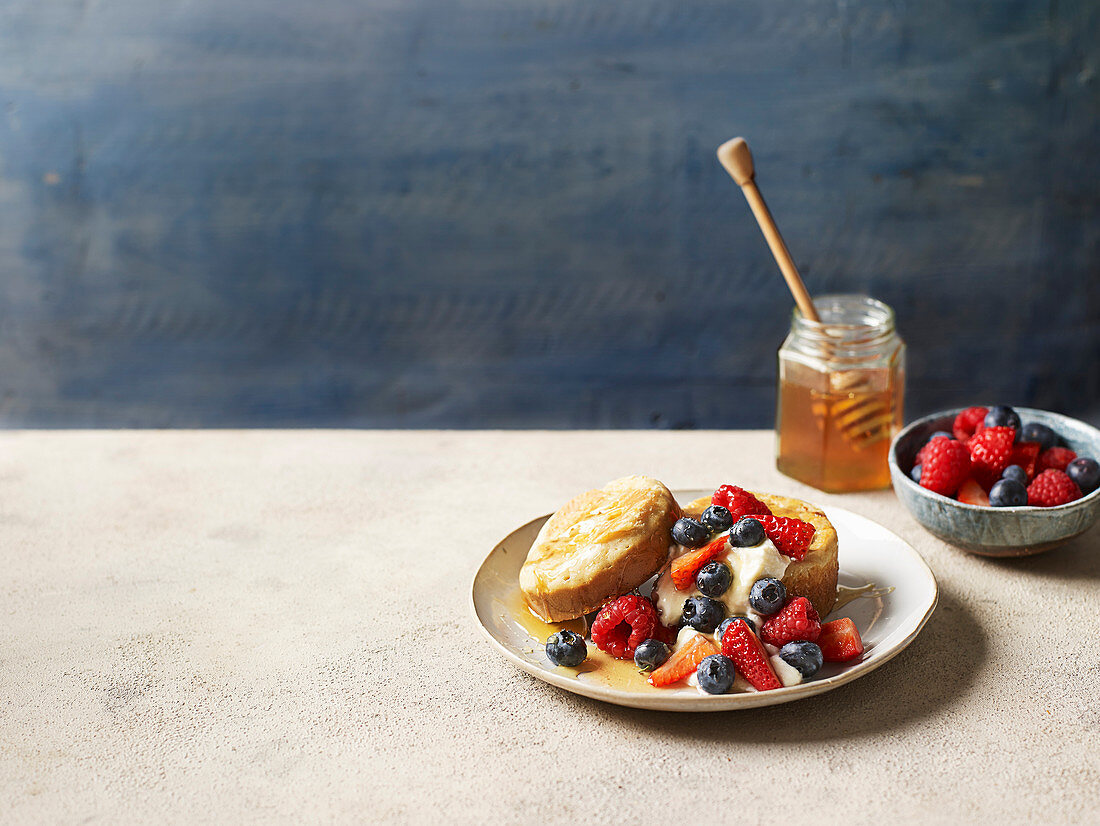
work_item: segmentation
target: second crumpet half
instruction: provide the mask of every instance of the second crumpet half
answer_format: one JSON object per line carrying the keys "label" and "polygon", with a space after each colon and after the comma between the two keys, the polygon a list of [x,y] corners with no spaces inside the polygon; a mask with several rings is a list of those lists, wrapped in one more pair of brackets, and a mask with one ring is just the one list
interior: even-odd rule
{"label": "second crumpet half", "polygon": [[533,612],[547,622],[559,622],[578,617],[598,609],[608,600],[637,588],[658,571],[668,558],[670,529],[681,514],[679,505],[667,487],[658,480],[644,476],[629,476],[576,496],[550,517],[540,531],[520,572],[519,583],[526,602]]}

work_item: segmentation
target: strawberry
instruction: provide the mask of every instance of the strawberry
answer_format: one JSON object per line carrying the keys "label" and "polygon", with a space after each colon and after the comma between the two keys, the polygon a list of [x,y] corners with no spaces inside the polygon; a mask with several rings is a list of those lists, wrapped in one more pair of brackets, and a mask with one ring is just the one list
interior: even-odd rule
{"label": "strawberry", "polygon": [[723,485],[714,492],[711,500],[711,504],[726,507],[730,512],[735,524],[742,516],[753,515],[771,515],[771,510],[751,493],[737,486],[731,485]]}
{"label": "strawberry", "polygon": [[797,597],[789,600],[783,608],[764,622],[761,629],[761,637],[764,642],[779,647],[794,641],[816,642],[821,631],[820,617],[808,599],[804,597]]}
{"label": "strawberry", "polygon": [[960,441],[965,441],[982,429],[982,424],[989,411],[987,407],[970,407],[959,413],[955,418],[952,429],[956,439]]}
{"label": "strawberry", "polygon": [[1009,460],[1009,465],[1016,465],[1021,467],[1025,472],[1029,480],[1034,478],[1037,471],[1037,461],[1041,451],[1041,445],[1036,442],[1021,442],[1015,445]]}
{"label": "strawberry", "polygon": [[928,452],[922,466],[920,486],[945,496],[952,496],[970,475],[970,453],[961,442],[944,438],[940,438],[932,441],[928,447]]}
{"label": "strawberry", "polygon": [[822,624],[820,634],[817,643],[821,650],[825,662],[847,662],[863,654],[864,647],[858,631],[853,621],[847,617]]}
{"label": "strawberry", "polygon": [[959,502],[972,505],[985,506],[990,506],[989,497],[987,493],[974,479],[970,478],[959,488],[957,497]]}
{"label": "strawberry", "polygon": [[726,547],[727,535],[723,535],[701,549],[687,553],[674,559],[670,566],[670,575],[673,583],[677,590],[682,591],[692,590],[696,575],[701,568],[721,554]]}
{"label": "strawberry", "polygon": [[1064,471],[1051,468],[1044,470],[1036,476],[1027,489],[1028,500],[1027,504],[1042,507],[1050,507],[1066,504],[1080,498],[1082,493],[1079,487]]}
{"label": "strawberry", "polygon": [[737,671],[758,691],[763,691],[780,688],[782,684],[774,673],[762,644],[746,623],[740,619],[735,619],[727,628],[722,637],[722,653],[733,661]]}
{"label": "strawberry", "polygon": [[719,653],[717,646],[710,640],[701,634],[696,634],[681,648],[673,653],[665,663],[653,671],[648,678],[648,682],[655,687],[663,687],[677,682],[684,679],[696,670],[700,662],[708,656]]}
{"label": "strawberry", "polygon": [[816,531],[815,527],[811,524],[794,518],[770,516],[754,516],[753,518],[760,522],[764,529],[765,534],[774,544],[779,552],[795,560],[800,560],[804,557]]}
{"label": "strawberry", "polygon": [[987,490],[998,480],[1005,469],[1010,463],[1016,431],[1010,427],[997,426],[983,429],[968,442],[971,461],[971,468],[975,479]]}
{"label": "strawberry", "polygon": [[1072,449],[1061,447],[1052,447],[1042,453],[1039,457],[1037,467],[1039,471],[1044,471],[1048,469],[1053,469],[1061,471],[1065,471],[1070,462],[1077,458],[1077,454]]}

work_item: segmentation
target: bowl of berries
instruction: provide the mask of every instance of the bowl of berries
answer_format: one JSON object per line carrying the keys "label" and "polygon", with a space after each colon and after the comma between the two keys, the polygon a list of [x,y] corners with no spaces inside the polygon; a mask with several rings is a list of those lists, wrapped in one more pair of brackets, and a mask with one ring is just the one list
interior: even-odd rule
{"label": "bowl of berries", "polygon": [[895,493],[919,523],[942,540],[980,555],[1002,557],[1024,556],[1052,549],[1087,531],[1100,516],[1100,430],[1061,414],[1026,408],[976,406],[929,415],[908,425],[893,440],[888,457]]}

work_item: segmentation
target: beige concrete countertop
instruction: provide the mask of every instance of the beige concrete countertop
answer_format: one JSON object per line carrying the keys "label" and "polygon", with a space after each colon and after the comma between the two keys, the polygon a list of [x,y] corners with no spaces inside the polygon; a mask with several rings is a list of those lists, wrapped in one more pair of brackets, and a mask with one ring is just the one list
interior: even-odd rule
{"label": "beige concrete countertop", "polygon": [[[246,432],[10,432],[0,435],[0,823],[494,822],[935,823],[1079,823],[1100,821],[1100,598],[1100,530],[1045,555],[1014,561],[984,560],[945,545],[922,530],[890,493],[822,495],[775,472],[770,432],[418,432],[254,431]],[[472,575],[492,546],[513,528],[553,509],[579,491],[632,472],[654,475],[676,489],[731,482],[842,506],[880,522],[914,545],[937,573],[941,605],[913,646],[881,669],[836,691],[788,705],[724,714],[663,714],[609,706],[552,688],[517,670],[486,645],[467,606]]]}

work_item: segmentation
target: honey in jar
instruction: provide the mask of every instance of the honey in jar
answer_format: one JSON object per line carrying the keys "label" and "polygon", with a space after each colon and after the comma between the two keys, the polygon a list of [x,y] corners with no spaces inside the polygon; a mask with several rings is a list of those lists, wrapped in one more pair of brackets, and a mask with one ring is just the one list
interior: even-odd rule
{"label": "honey in jar", "polygon": [[777,467],[782,473],[824,491],[842,492],[885,488],[891,483],[886,454],[893,436],[902,426],[903,418],[905,345],[895,331],[894,313],[889,306],[863,295],[826,295],[814,301],[821,322],[810,321],[795,309],[790,332],[779,351],[777,418]]}

